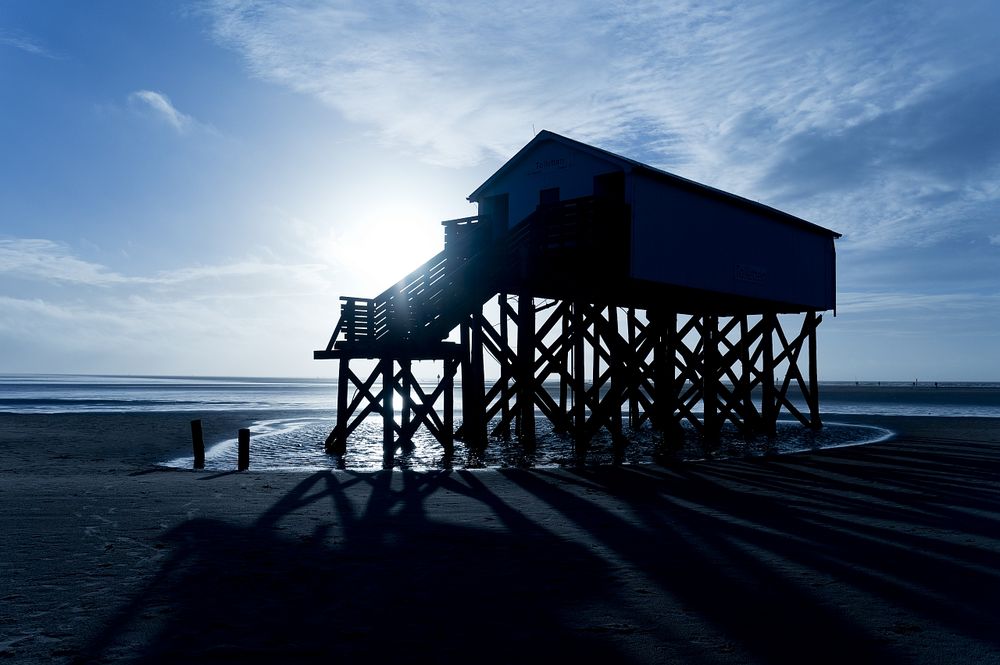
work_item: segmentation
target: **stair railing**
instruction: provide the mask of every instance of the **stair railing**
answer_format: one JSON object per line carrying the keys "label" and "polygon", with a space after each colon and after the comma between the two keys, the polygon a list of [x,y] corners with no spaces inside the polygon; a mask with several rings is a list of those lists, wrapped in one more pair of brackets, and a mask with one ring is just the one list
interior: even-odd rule
{"label": "stair railing", "polygon": [[343,297],[341,316],[327,350],[339,343],[360,344],[389,341],[404,342],[440,340],[456,325],[468,304],[468,300],[480,296],[484,300],[493,294],[501,272],[511,270],[511,259],[520,260],[522,272],[541,269],[552,261],[582,253],[608,251],[609,230],[594,222],[597,217],[613,220],[613,216],[628,211],[626,206],[589,196],[539,207],[505,234],[500,242],[489,243],[490,229],[483,218],[469,217],[445,221],[445,249],[373,299]]}

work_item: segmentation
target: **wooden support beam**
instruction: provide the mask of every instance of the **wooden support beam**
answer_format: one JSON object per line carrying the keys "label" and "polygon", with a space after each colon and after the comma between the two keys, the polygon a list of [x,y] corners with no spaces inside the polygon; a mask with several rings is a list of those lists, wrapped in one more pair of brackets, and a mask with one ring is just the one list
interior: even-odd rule
{"label": "wooden support beam", "polygon": [[744,430],[744,434],[748,436],[752,435],[757,426],[756,417],[751,387],[753,372],[750,360],[750,348],[752,340],[749,334],[749,323],[747,314],[739,316],[740,334],[738,345],[738,350],[740,369],[736,398],[739,402]]}
{"label": "wooden support beam", "polygon": [[585,355],[584,342],[585,338],[583,304],[574,301],[572,312],[572,322],[570,328],[570,333],[572,338],[573,360],[572,380],[573,384],[573,430],[576,455],[581,455],[585,452],[587,443],[585,439],[586,412],[585,385]]}
{"label": "wooden support beam", "polygon": [[[499,379],[501,386],[500,395],[501,405],[501,424],[493,431],[494,435],[500,435],[506,439],[510,436],[511,402],[514,397],[510,389],[511,378],[511,363],[504,359],[499,361],[500,369]],[[500,314],[499,325],[499,343],[505,352],[510,349],[508,306],[508,294],[502,293],[497,296]]]}
{"label": "wooden support beam", "polygon": [[327,453],[342,455],[346,453],[347,427],[351,415],[348,409],[349,369],[350,360],[342,357],[338,362],[337,407],[335,428],[327,438],[325,442],[325,448]]}
{"label": "wooden support beam", "polygon": [[[400,378],[401,420],[400,425],[403,431],[409,430],[413,408],[412,399],[413,386],[415,380],[412,374],[412,361],[408,360],[399,360],[400,372]],[[399,443],[404,452],[412,452],[414,446],[411,436],[401,436]]]}
{"label": "wooden support beam", "polygon": [[601,374],[601,338],[597,323],[597,319],[603,315],[604,308],[596,306],[589,306],[589,317],[588,328],[590,332],[589,337],[591,341],[591,345],[592,369],[591,373],[592,381],[591,383],[595,398],[592,404],[596,405],[600,402],[599,389],[600,385],[599,378]]}
{"label": "wooden support beam", "polygon": [[777,316],[773,313],[765,313],[762,318],[761,344],[762,348],[761,357],[761,380],[762,396],[761,411],[764,431],[767,436],[772,437],[776,435],[777,408],[775,400],[775,360],[773,345],[774,330],[777,325]]}
{"label": "wooden support beam", "polygon": [[633,350],[621,339],[618,327],[618,308],[610,305],[607,309],[607,323],[605,337],[610,355],[609,366],[609,378],[610,384],[607,396],[612,406],[611,421],[611,432],[613,441],[617,446],[625,447],[626,441],[623,435],[623,402],[625,398],[627,382],[625,380],[629,363],[628,354]]}
{"label": "wooden support beam", "polygon": [[789,343],[780,325],[776,329],[779,340],[783,347],[782,352],[778,354],[778,358],[787,359],[787,371],[781,386],[776,395],[776,401],[779,407],[784,407],[804,425],[811,426],[811,422],[791,401],[788,395],[791,381],[794,379],[808,403],[810,398],[806,382],[798,365],[798,360],[800,356],[814,322],[811,316],[807,316],[798,335]]}
{"label": "wooden support beam", "polygon": [[483,338],[482,315],[480,310],[465,319],[461,325],[461,339],[463,364],[462,369],[463,417],[462,434],[467,445],[474,448],[482,448],[486,446],[487,438],[485,416],[485,396],[483,354]]}
{"label": "wooden support beam", "polygon": [[527,294],[523,293],[518,295],[517,324],[518,328],[517,351],[517,371],[516,375],[517,391],[517,435],[521,441],[534,441],[535,433],[534,406],[534,357],[536,344],[535,339],[535,315],[534,298]]}
{"label": "wooden support beam", "polygon": [[719,333],[718,324],[718,318],[714,315],[704,315],[702,330],[702,386],[703,420],[705,430],[702,437],[703,444],[712,449],[718,447],[718,439],[721,428],[721,420],[719,416],[719,388],[718,337]]}
{"label": "wooden support beam", "polygon": [[443,425],[440,440],[446,456],[450,458],[454,452],[454,378],[460,361],[452,358],[444,358],[443,363],[442,383],[443,387]]}
{"label": "wooden support beam", "polygon": [[808,335],[809,371],[808,401],[810,413],[810,426],[815,430],[822,429],[822,424],[819,409],[818,365],[817,358],[817,328],[823,317],[815,312],[809,312],[805,315],[811,321]]}
{"label": "wooden support beam", "polygon": [[686,349],[683,342],[682,331],[678,331],[678,317],[675,311],[648,312],[650,332],[655,343],[653,351],[654,413],[653,425],[660,429],[663,442],[668,450],[678,450],[683,444],[683,432],[677,417],[684,412],[684,406],[680,396],[684,383],[683,373],[678,377],[675,372],[682,359],[681,349]]}
{"label": "wooden support beam", "polygon": [[[628,345],[630,349],[634,350],[636,356],[630,364],[629,370],[630,374],[636,373],[639,365],[639,360],[637,356],[638,350],[636,342],[636,311],[634,307],[628,307],[626,313],[626,325]],[[633,428],[638,427],[639,409],[638,398],[637,394],[638,390],[638,383],[632,375],[629,382],[629,388],[627,396],[628,408],[628,427]]]}
{"label": "wooden support beam", "polygon": [[[819,427],[816,327],[821,319],[815,311],[807,314],[800,333],[789,341],[775,314],[765,314],[753,323],[747,314],[688,316],[681,321],[676,313],[621,307],[625,320],[620,330],[618,306],[565,300],[548,301],[540,308],[530,294],[521,294],[516,305],[503,293],[496,295],[501,317],[496,325],[487,322],[481,308],[463,319],[454,356],[441,345],[444,373],[435,389],[425,394],[413,374],[412,359],[420,358],[402,343],[381,346],[377,367],[364,382],[350,370],[352,358],[371,357],[345,348],[334,350],[340,360],[336,425],[327,440],[327,450],[344,454],[348,437],[373,413],[383,415],[383,445],[389,465],[398,447],[411,444],[414,433],[422,426],[438,439],[448,455],[456,435],[473,447],[486,446],[488,424],[498,436],[515,427],[522,441],[531,441],[538,412],[556,429],[572,432],[577,453],[582,455],[598,430],[606,427],[616,445],[624,443],[625,422],[634,430],[650,420],[672,446],[682,444],[684,419],[709,444],[715,443],[726,420],[746,434],[759,429],[773,435],[782,408],[810,427]],[[358,330],[376,329],[386,312],[355,302]],[[465,421],[454,431],[454,377],[461,370]],[[483,359],[487,352],[499,363],[500,379],[485,383]],[[792,400],[799,390],[809,408],[796,407]],[[394,417],[393,396],[398,394],[400,418]],[[558,394],[549,393],[545,382],[558,383]],[[808,347],[809,368],[798,365]],[[758,389],[761,394],[760,410],[754,402]],[[780,381],[775,376],[780,366],[784,374]],[[367,344],[359,351],[373,352]],[[420,288],[434,288],[430,281]],[[382,390],[373,387],[381,379]]]}
{"label": "wooden support beam", "polygon": [[393,369],[395,361],[391,359],[383,359],[378,362],[382,380],[382,397],[381,412],[383,420],[383,450],[384,460],[389,462],[389,469],[396,449],[394,438],[395,430],[395,424],[392,399],[394,379]]}
{"label": "wooden support beam", "polygon": [[561,320],[561,334],[557,345],[561,352],[557,356],[556,361],[559,366],[559,411],[563,416],[562,423],[565,431],[569,422],[568,400],[569,384],[571,347],[568,343],[570,327],[571,309],[567,309],[564,313]]}

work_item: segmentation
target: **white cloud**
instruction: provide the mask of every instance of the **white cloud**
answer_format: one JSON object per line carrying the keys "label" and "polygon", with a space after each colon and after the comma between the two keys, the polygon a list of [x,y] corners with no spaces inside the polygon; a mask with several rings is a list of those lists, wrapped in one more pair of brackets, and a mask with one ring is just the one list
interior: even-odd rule
{"label": "white cloud", "polygon": [[1000,246],[1000,234],[997,234],[989,236],[989,240],[990,244]]}
{"label": "white cloud", "polygon": [[[517,4],[428,2],[408,8],[369,2],[345,2],[335,8],[312,2],[267,3],[250,0],[217,0],[210,9],[217,40],[241,54],[254,75],[320,100],[350,120],[370,129],[373,138],[434,163],[461,166],[505,159],[531,137],[531,128],[547,128],[624,153],[681,174],[777,206],[846,233],[859,248],[928,243],[972,231],[982,221],[968,214],[1000,153],[1000,135],[976,129],[994,125],[987,115],[1000,96],[993,63],[1000,54],[987,26],[995,24],[996,8],[916,2],[893,6],[773,0],[765,3],[601,2]],[[943,191],[953,199],[938,205],[926,192]]]}
{"label": "white cloud", "polygon": [[162,93],[148,90],[140,90],[129,94],[129,101],[134,104],[140,104],[162,120],[166,122],[176,131],[181,134],[187,133],[196,123],[192,117],[181,112],[175,108],[168,97]]}

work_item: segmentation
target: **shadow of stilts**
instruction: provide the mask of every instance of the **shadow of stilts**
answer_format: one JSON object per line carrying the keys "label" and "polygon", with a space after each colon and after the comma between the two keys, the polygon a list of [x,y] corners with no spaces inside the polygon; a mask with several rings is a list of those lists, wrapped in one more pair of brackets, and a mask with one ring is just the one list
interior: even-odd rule
{"label": "shadow of stilts", "polygon": [[[991,652],[1000,656],[1000,640],[994,627],[1000,622],[1000,565],[990,545],[996,542],[1000,503],[996,480],[984,481],[983,465],[1000,472],[1000,448],[994,450],[990,461],[957,459],[949,453],[905,444],[891,460],[875,461],[872,450],[852,449],[772,462],[759,461],[686,467],[679,470],[617,469],[569,473],[504,471],[504,476],[555,510],[566,523],[583,530],[658,585],[662,593],[675,598],[743,647],[752,659],[780,663],[909,660],[903,639],[918,640],[925,629],[935,635],[934,641],[915,648],[933,650],[945,663]],[[587,500],[587,491],[613,496],[621,505],[615,511]],[[927,474],[932,468],[943,472],[939,479]]]}
{"label": "shadow of stilts", "polygon": [[[449,473],[319,473],[306,477],[248,527],[214,519],[189,519],[164,536],[171,552],[149,584],[117,612],[80,654],[78,662],[117,660],[148,663],[191,663],[228,661],[280,663],[332,662],[335,657],[379,662],[518,663],[563,659],[627,663],[632,661],[602,637],[573,623],[575,607],[614,596],[617,590],[607,585],[606,563],[579,544],[568,543],[522,518],[483,486],[459,481]],[[502,512],[503,529],[430,519],[423,504],[442,492],[457,492],[482,502],[479,513]],[[572,576],[558,567],[573,565]]]}

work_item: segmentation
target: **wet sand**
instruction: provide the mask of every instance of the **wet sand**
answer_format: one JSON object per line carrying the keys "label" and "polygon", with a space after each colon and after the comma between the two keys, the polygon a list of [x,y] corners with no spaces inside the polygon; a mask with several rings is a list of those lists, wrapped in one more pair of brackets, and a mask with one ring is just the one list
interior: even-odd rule
{"label": "wet sand", "polygon": [[[468,662],[765,663],[841,662],[980,663],[1000,661],[1000,419],[851,417],[851,421],[888,427],[898,434],[884,443],[766,459],[581,470],[408,472],[225,473],[159,470],[149,463],[186,450],[187,414],[26,416],[0,415],[0,660],[11,662],[325,662],[351,658],[373,662]],[[234,430],[245,415],[228,413],[218,432]]]}

